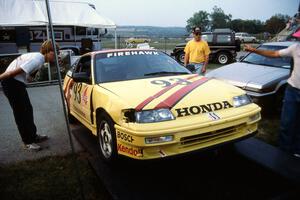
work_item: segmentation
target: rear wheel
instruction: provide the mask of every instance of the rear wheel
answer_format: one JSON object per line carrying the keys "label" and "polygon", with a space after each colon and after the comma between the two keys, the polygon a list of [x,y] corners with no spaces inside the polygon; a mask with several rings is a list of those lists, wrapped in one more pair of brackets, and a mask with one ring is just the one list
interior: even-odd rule
{"label": "rear wheel", "polygon": [[228,64],[231,60],[231,59],[230,55],[226,52],[220,52],[219,54],[218,52],[216,59],[217,63],[222,64]]}
{"label": "rear wheel", "polygon": [[176,59],[179,63],[184,64],[185,55],[184,51],[181,51],[177,53],[176,58]]}
{"label": "rear wheel", "polygon": [[104,160],[108,162],[112,162],[112,161],[116,160],[117,156],[116,134],[116,133],[113,120],[106,114],[102,113],[98,116],[97,121],[97,132],[99,149],[100,157]]}

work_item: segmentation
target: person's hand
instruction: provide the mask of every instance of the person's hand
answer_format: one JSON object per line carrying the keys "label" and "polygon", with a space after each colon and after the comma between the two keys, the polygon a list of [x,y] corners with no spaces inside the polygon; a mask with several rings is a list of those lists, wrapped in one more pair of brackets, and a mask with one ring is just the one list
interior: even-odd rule
{"label": "person's hand", "polygon": [[205,74],[206,70],[206,66],[203,66],[201,70],[201,73],[204,74]]}
{"label": "person's hand", "polygon": [[29,83],[32,82],[34,79],[34,77],[33,77],[29,75],[29,76],[26,77],[28,83],[29,81]]}
{"label": "person's hand", "polygon": [[255,47],[254,49],[251,45],[245,44],[244,49],[246,51],[250,52],[254,52],[255,51]]}

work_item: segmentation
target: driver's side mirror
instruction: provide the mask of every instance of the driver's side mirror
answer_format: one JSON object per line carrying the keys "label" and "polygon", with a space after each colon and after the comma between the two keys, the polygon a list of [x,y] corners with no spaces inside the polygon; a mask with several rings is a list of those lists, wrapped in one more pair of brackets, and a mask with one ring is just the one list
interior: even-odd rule
{"label": "driver's side mirror", "polygon": [[90,76],[85,72],[81,72],[77,73],[73,73],[73,76],[72,77],[75,82],[80,82],[89,83],[90,81]]}
{"label": "driver's side mirror", "polygon": [[189,71],[193,73],[194,71],[195,73],[195,65],[191,64],[187,64],[186,67]]}

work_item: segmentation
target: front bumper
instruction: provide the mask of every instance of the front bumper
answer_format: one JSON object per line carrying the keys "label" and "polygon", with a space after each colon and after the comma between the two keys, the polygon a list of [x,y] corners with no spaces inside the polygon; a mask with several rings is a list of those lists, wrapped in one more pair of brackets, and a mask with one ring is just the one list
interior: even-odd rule
{"label": "front bumper", "polygon": [[[150,130],[147,135],[136,132],[117,125],[115,126],[117,135],[117,148],[119,154],[136,159],[143,160],[167,157],[209,148],[214,147],[252,136],[257,130],[257,122],[261,119],[260,112],[260,108],[257,109],[241,116],[233,117],[229,119],[220,120],[213,125],[211,124],[202,124],[197,127],[187,127],[184,129],[177,130],[171,129],[169,133],[168,130],[163,130],[163,134],[160,135],[156,133],[154,136]],[[145,144],[145,137],[161,136],[165,136],[168,135],[174,135],[174,141],[156,144]]]}

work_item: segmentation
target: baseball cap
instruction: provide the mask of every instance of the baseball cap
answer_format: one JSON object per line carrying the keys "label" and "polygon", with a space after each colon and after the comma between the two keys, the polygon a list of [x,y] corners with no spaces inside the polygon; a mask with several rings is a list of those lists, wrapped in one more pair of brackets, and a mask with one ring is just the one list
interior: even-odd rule
{"label": "baseball cap", "polygon": [[193,33],[201,33],[201,28],[200,27],[197,27],[193,28]]}
{"label": "baseball cap", "polygon": [[299,30],[295,32],[292,36],[295,37],[300,38],[300,28]]}

